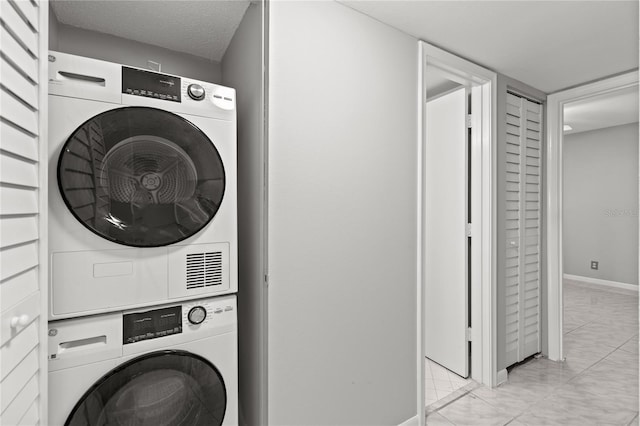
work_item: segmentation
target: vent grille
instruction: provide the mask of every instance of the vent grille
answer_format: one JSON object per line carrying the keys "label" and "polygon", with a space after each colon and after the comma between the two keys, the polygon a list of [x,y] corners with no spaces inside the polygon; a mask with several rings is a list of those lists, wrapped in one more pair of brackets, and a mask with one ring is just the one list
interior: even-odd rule
{"label": "vent grille", "polygon": [[205,253],[192,253],[186,255],[186,279],[187,290],[220,285],[222,284],[222,252],[209,252]]}

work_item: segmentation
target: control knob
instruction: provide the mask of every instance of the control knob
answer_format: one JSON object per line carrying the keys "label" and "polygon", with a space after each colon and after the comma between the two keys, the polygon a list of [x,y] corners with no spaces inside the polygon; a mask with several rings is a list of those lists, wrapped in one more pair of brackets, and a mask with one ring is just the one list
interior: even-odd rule
{"label": "control knob", "polygon": [[190,97],[195,100],[201,100],[205,98],[205,90],[201,85],[197,84],[190,84],[187,89],[187,92]]}
{"label": "control knob", "polygon": [[205,308],[201,306],[195,306],[189,310],[187,317],[189,322],[192,324],[197,325],[202,323],[206,318],[207,313]]}

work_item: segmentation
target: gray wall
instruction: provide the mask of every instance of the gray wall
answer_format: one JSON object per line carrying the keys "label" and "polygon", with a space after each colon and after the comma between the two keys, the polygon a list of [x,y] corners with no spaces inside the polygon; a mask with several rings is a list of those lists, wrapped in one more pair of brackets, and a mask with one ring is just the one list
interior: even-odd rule
{"label": "gray wall", "polygon": [[[630,284],[638,285],[638,123],[585,132],[565,135],[563,145],[564,178],[563,197],[563,249],[564,273]],[[599,270],[590,269],[590,260],[599,261]]]}
{"label": "gray wall", "polygon": [[263,32],[262,17],[264,2],[250,5],[229,46],[222,61],[222,84],[236,88],[238,131],[238,193],[239,281],[238,304],[239,340],[239,382],[240,400],[239,413],[240,425],[266,425],[266,323],[266,290],[264,286],[265,262],[264,182],[265,162],[263,75]]}
{"label": "gray wall", "polygon": [[[539,90],[506,76],[499,74],[497,88],[497,159],[496,166],[497,180],[496,197],[497,241],[496,245],[497,257],[496,261],[497,293],[497,327],[496,344],[497,371],[504,369],[509,366],[506,357],[506,297],[505,293],[506,285],[506,181],[506,103],[507,91],[511,90],[538,101],[546,102],[546,94]],[[543,214],[541,224],[542,239],[541,244],[541,333],[542,353],[546,352],[547,343],[546,294],[546,266],[544,261],[546,242],[544,236],[545,232],[544,215],[545,204],[543,196],[542,208]],[[546,141],[542,140],[542,176],[545,176],[545,163],[544,154]],[[545,182],[543,178],[541,191],[544,195],[546,191]],[[543,121],[546,121],[546,105],[543,110]],[[546,123],[542,124],[546,129]],[[543,129],[542,135],[546,134]]]}
{"label": "gray wall", "polygon": [[221,67],[219,63],[191,55],[106,34],[70,26],[58,23],[55,29],[50,32],[50,49],[66,53],[108,61],[148,69],[147,61],[151,60],[162,64],[161,72],[217,83],[221,82]]}
{"label": "gray wall", "polygon": [[417,40],[335,2],[270,2],[269,64],[269,195],[268,208],[269,330],[268,351],[269,425],[391,425],[400,423],[416,415],[416,330],[417,112]]}
{"label": "gray wall", "polygon": [[51,6],[49,4],[48,22],[49,20],[48,35],[48,42],[49,50],[58,50],[58,32],[59,24],[56,17],[54,12]]}

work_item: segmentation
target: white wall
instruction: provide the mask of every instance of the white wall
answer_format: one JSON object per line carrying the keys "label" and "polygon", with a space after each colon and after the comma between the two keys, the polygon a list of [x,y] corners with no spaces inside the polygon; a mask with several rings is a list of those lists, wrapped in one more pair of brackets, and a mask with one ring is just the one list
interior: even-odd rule
{"label": "white wall", "polygon": [[66,53],[108,61],[148,69],[148,59],[162,64],[161,72],[217,83],[221,82],[221,64],[200,57],[110,35],[57,23],[50,31],[50,49]]}
{"label": "white wall", "polygon": [[391,425],[400,423],[416,415],[416,306],[417,60],[417,40],[334,1],[311,2],[270,2],[269,63],[268,243],[269,253],[268,420],[271,425]]}
{"label": "white wall", "polygon": [[[563,247],[564,273],[622,283],[638,285],[638,123],[564,135],[564,177],[563,200],[564,213],[563,222]],[[599,261],[599,270],[590,269],[590,260]]]}
{"label": "white wall", "polygon": [[265,263],[265,187],[265,165],[263,55],[263,31],[262,16],[264,3],[254,3],[249,6],[222,60],[222,84],[236,88],[238,120],[238,194],[239,280],[238,303],[239,351],[239,386],[240,392],[239,417],[241,425],[266,425],[266,345],[266,328],[264,322],[266,315],[266,290],[264,285]]}

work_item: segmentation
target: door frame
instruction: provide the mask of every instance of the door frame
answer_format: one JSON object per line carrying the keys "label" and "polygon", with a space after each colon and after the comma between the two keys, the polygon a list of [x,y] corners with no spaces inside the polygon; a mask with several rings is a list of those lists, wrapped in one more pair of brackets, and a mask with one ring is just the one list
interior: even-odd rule
{"label": "door frame", "polygon": [[548,296],[547,303],[548,338],[547,355],[549,359],[556,361],[564,360],[563,341],[563,260],[562,225],[563,209],[563,134],[564,106],[569,103],[633,86],[638,86],[639,75],[638,70],[608,78],[569,89],[552,94],[547,97],[547,158],[546,187],[548,187],[545,219],[546,223],[546,232],[547,292]]}
{"label": "door frame", "polygon": [[496,148],[497,74],[493,72],[423,41],[418,41],[418,76],[417,205],[417,367],[417,400],[419,425],[425,423],[424,374],[424,267],[423,255],[426,242],[424,237],[425,205],[422,185],[425,167],[426,121],[425,117],[426,93],[426,65],[435,66],[461,81],[474,86],[472,97],[472,111],[481,111],[472,115],[472,137],[470,154],[472,165],[471,177],[473,182],[479,182],[480,191],[473,191],[471,195],[472,214],[471,275],[472,279],[470,296],[472,309],[470,317],[472,326],[471,339],[472,352],[471,367],[471,378],[490,387],[495,387],[497,374],[496,351],[496,272],[494,262],[496,255],[496,218],[494,204],[496,192]]}

